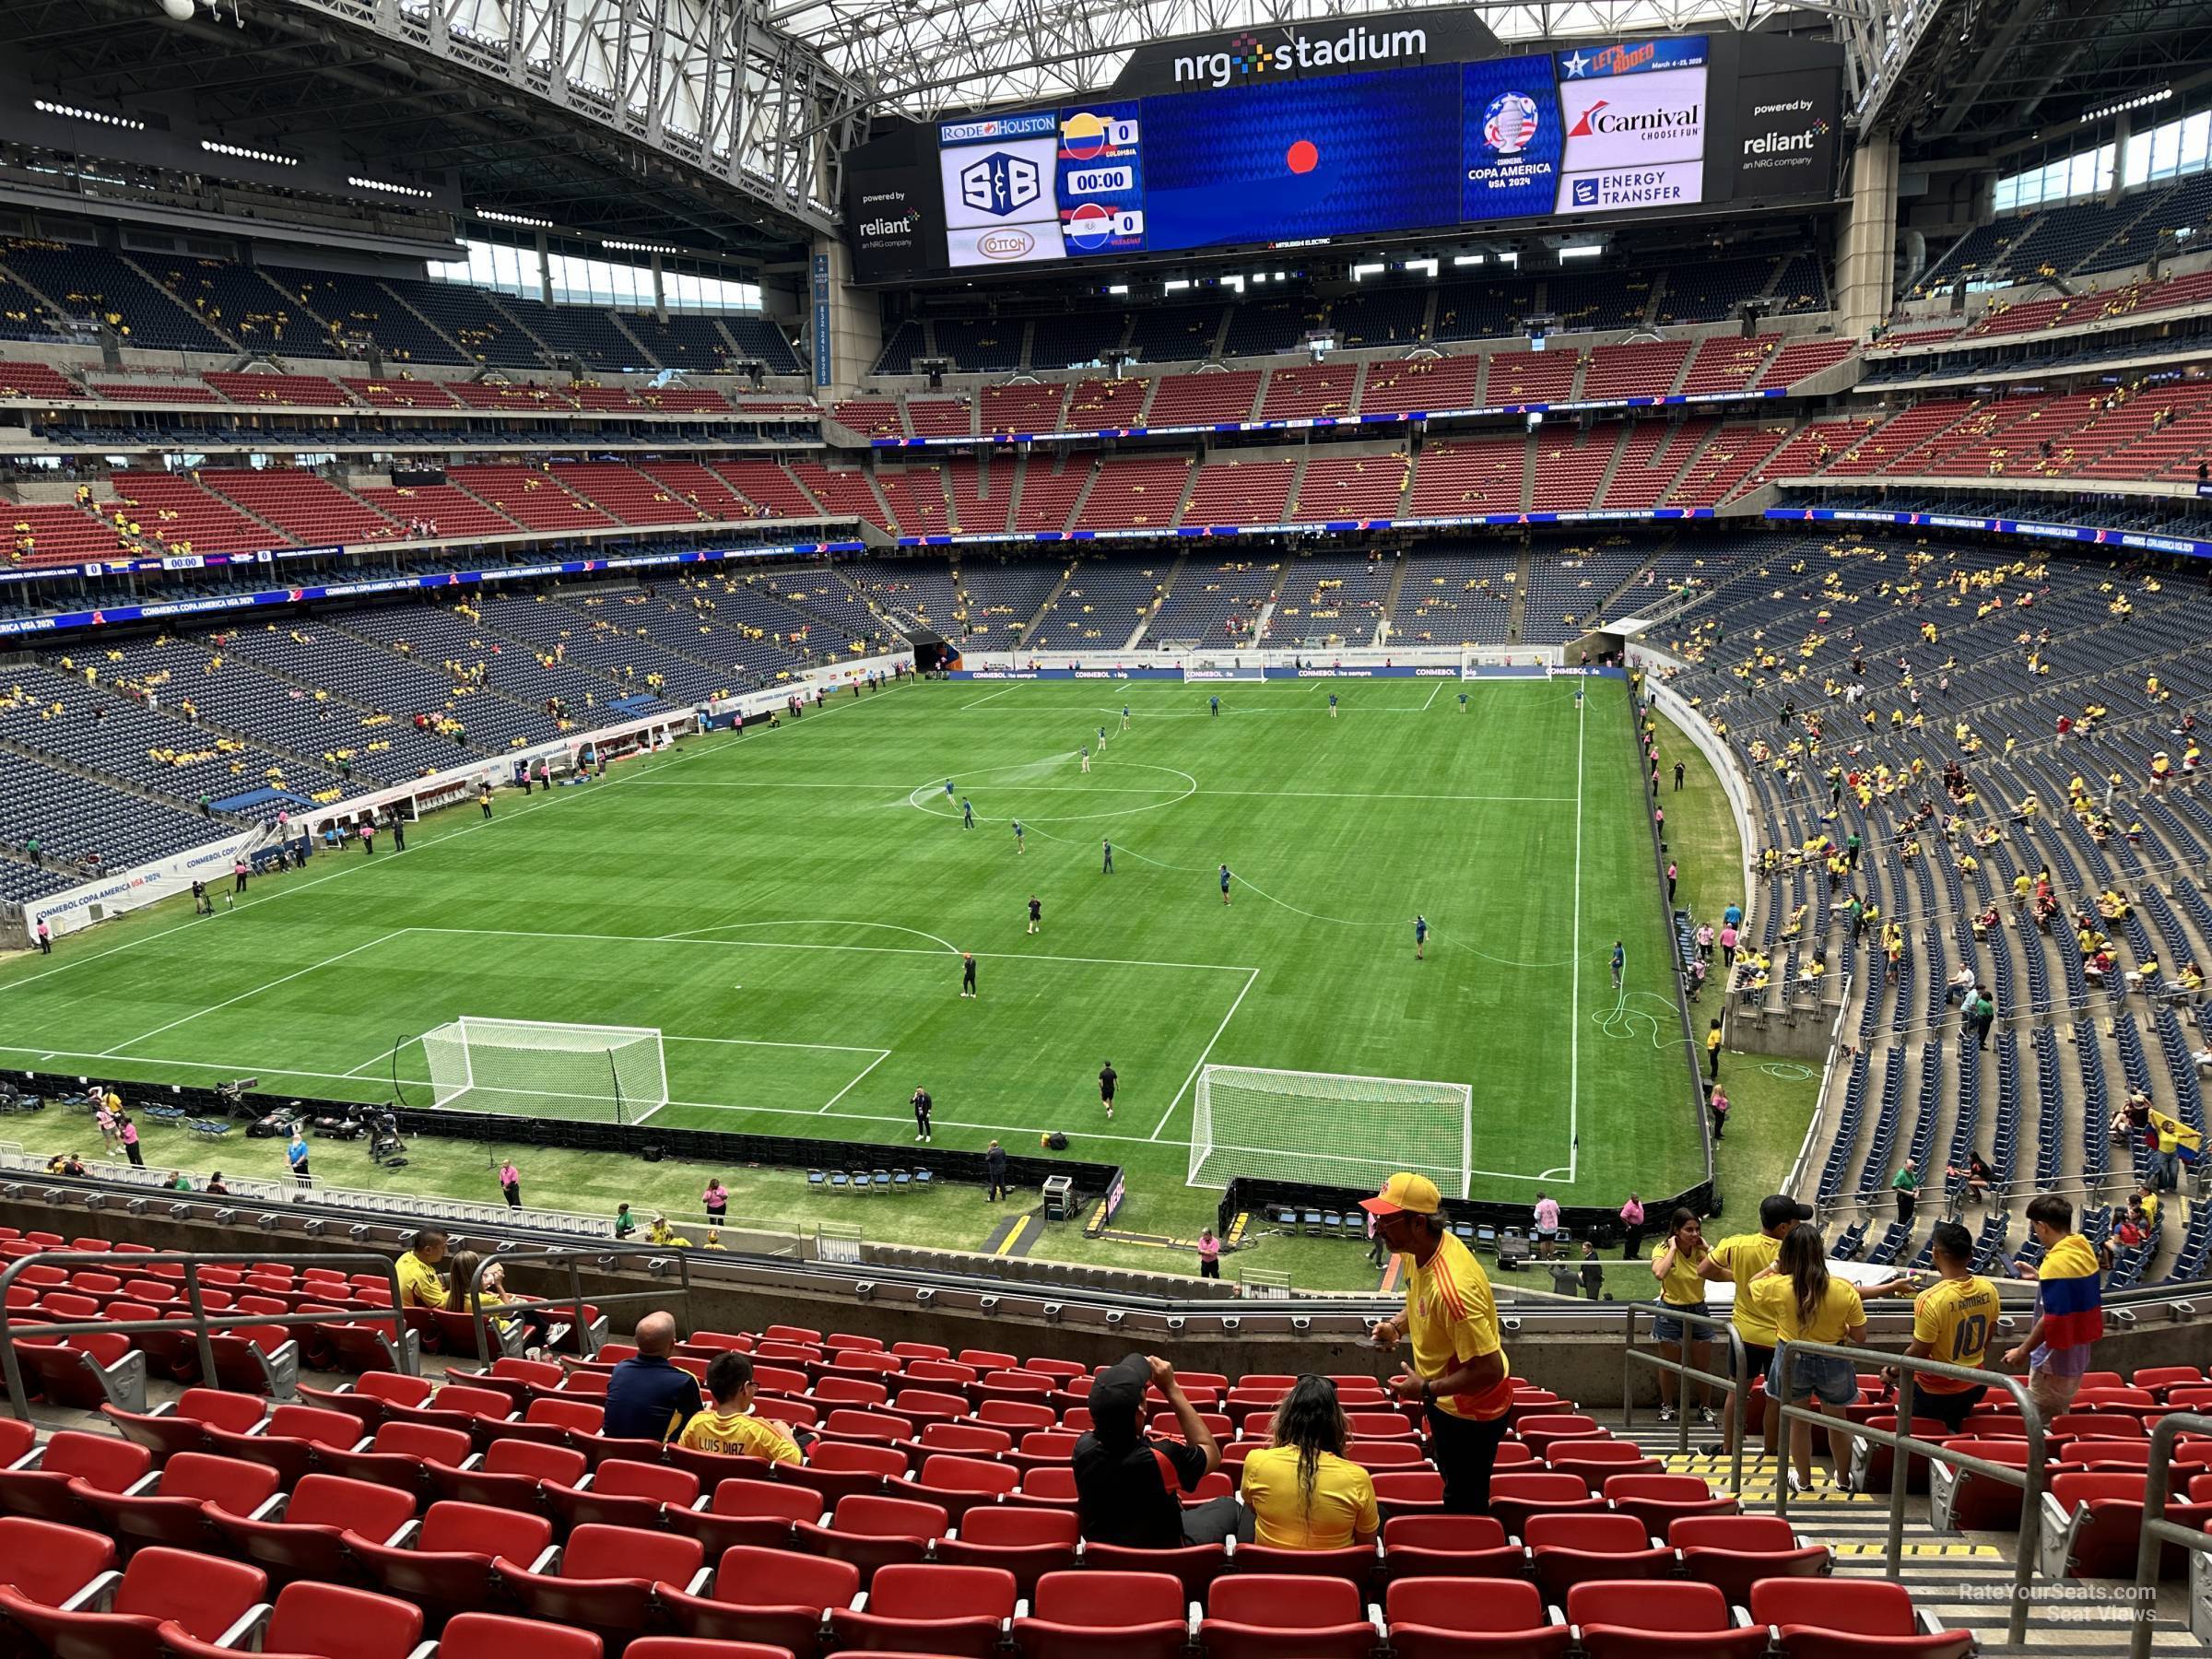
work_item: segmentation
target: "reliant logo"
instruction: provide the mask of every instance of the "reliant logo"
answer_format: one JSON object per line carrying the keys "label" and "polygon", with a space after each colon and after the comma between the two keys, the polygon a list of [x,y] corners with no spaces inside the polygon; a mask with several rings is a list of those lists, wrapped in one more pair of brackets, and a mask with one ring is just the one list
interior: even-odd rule
{"label": "reliant logo", "polygon": [[1337,36],[1294,32],[1280,40],[1265,41],[1254,33],[1233,36],[1225,51],[1181,56],[1173,61],[1173,81],[1179,85],[1187,82],[1220,88],[1244,77],[1422,59],[1429,51],[1424,29],[1382,29],[1355,27]]}
{"label": "reliant logo", "polygon": [[1696,130],[1701,120],[1701,104],[1692,104],[1679,110],[1653,110],[1638,112],[1612,112],[1609,100],[1598,100],[1586,109],[1570,130],[1570,137],[1589,137],[1629,134],[1652,138]]}
{"label": "reliant logo", "polygon": [[877,238],[912,234],[914,228],[914,215],[911,214],[898,218],[879,218],[862,223],[858,228],[858,234],[863,238]]}
{"label": "reliant logo", "polygon": [[1828,131],[1828,124],[1824,121],[1805,131],[1794,134],[1771,134],[1746,140],[1743,147],[1745,155],[1753,157],[1812,152]]}

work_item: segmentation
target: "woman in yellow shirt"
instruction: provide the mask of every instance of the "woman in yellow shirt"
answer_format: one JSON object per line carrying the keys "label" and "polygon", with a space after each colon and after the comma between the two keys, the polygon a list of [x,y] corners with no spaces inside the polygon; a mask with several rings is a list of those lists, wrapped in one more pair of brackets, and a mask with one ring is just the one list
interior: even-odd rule
{"label": "woman in yellow shirt", "polygon": [[1256,1543],[1272,1548],[1325,1550],[1371,1545],[1381,1527],[1371,1480],[1365,1469],[1343,1456],[1350,1430],[1334,1383],[1324,1377],[1303,1375],[1278,1405],[1271,1425],[1271,1445],[1250,1454],[1243,1465],[1241,1496],[1253,1518]]}
{"label": "woman in yellow shirt", "polygon": [[[1746,1287],[1762,1316],[1773,1323],[1783,1341],[1858,1346],[1865,1342],[1866,1321],[1860,1291],[1849,1282],[1830,1276],[1821,1234],[1812,1224],[1801,1223],[1784,1237],[1773,1265]],[[1812,1406],[1835,1421],[1828,1434],[1837,1485],[1843,1484],[1849,1466],[1851,1439],[1842,1410],[1858,1399],[1857,1377],[1849,1360],[1800,1353],[1792,1357],[1787,1398],[1789,1404]],[[1790,1421],[1791,1491],[1805,1492],[1812,1484],[1812,1426],[1808,1420],[1794,1418]],[[1783,1400],[1781,1360],[1778,1357],[1766,1381],[1771,1398]]]}
{"label": "woman in yellow shirt", "polygon": [[[1677,1208],[1670,1218],[1666,1236],[1654,1248],[1650,1269],[1660,1287],[1660,1299],[1666,1307],[1700,1315],[1710,1313],[1700,1268],[1708,1253],[1698,1215],[1687,1208]],[[1665,1358],[1679,1361],[1687,1343],[1691,1364],[1700,1371],[1711,1371],[1709,1328],[1660,1313],[1653,1318],[1653,1335]],[[1661,1399],[1661,1422],[1676,1420],[1676,1374],[1664,1367],[1658,1372]],[[1700,1382],[1700,1418],[1709,1425],[1715,1420],[1712,1404],[1712,1383]]]}

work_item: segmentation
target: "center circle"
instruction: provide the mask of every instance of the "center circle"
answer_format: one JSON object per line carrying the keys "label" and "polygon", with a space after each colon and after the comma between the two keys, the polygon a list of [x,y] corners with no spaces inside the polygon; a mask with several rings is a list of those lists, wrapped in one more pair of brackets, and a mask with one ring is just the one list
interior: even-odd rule
{"label": "center circle", "polygon": [[[1142,771],[1164,774],[1182,781],[1180,793],[1134,806],[1076,814],[1010,813],[997,804],[978,803],[979,822],[987,809],[990,819],[1002,824],[1008,818],[1019,815],[1025,823],[1048,824],[1089,821],[1137,815],[1174,806],[1198,793],[1198,780],[1179,769],[1139,762],[1115,762],[1111,770],[1116,773]],[[1018,796],[1023,783],[1032,784],[1065,774],[1081,777],[1071,759],[988,768],[965,775],[988,789],[990,779],[1017,775],[1009,792]],[[921,785],[909,794],[909,805],[928,815],[957,820],[960,818],[959,800],[964,795],[973,799],[977,793],[955,771],[955,794],[947,797],[941,780]]]}

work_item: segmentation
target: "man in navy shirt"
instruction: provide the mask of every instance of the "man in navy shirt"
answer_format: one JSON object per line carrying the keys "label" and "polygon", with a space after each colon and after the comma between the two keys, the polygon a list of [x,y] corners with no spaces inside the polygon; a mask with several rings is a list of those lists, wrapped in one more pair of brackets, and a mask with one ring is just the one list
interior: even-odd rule
{"label": "man in navy shirt", "polygon": [[703,1406],[697,1381],[690,1373],[674,1366],[670,1359],[677,1331],[672,1314],[655,1311],[641,1318],[634,1332],[638,1354],[617,1364],[610,1377],[605,1404],[603,1433],[611,1438],[666,1441]]}

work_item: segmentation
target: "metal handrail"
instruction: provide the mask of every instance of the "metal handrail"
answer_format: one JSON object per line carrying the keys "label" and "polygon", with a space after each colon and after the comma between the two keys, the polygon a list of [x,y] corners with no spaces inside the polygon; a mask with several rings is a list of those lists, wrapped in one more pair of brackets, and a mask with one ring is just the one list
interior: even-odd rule
{"label": "metal handrail", "polygon": [[[559,1308],[571,1312],[579,1358],[589,1359],[598,1346],[586,1317],[587,1306],[601,1306],[645,1300],[663,1303],[675,1295],[683,1298],[687,1312],[691,1290],[690,1260],[685,1250],[669,1250],[664,1256],[656,1247],[626,1246],[615,1250],[583,1249],[548,1253],[527,1258],[529,1268],[566,1268],[570,1294],[532,1302],[508,1301],[488,1305],[480,1302],[478,1293],[484,1274],[496,1264],[504,1268],[503,1259],[496,1254],[482,1257],[463,1293],[447,1311],[473,1313],[478,1363],[488,1367],[492,1359],[488,1335],[489,1319],[528,1309]],[[584,1264],[606,1265],[619,1255],[650,1255],[654,1262],[674,1262],[679,1280],[673,1289],[623,1290],[588,1298],[581,1282]],[[679,1335],[684,1333],[684,1323],[678,1320]]]}
{"label": "metal handrail", "polygon": [[2163,1547],[2168,1544],[2212,1554],[2212,1532],[2191,1529],[2164,1518],[2171,1490],[2172,1448],[2182,1433],[2212,1435],[2212,1414],[2172,1412],[2162,1417],[2152,1430],[2141,1533],[2131,1609],[2130,1659],[2148,1659],[2155,1625],[2157,1588]]}
{"label": "metal handrail", "polygon": [[[1782,1385],[1778,1403],[1783,1421],[1846,1427],[1852,1435],[1891,1449],[1892,1471],[1885,1567],[1890,1581],[1901,1578],[1905,1503],[1911,1460],[1914,1456],[2022,1488],[2023,1496],[2006,1641],[2020,1644],[2025,1635],[2041,1519],[2040,1502],[2047,1477],[2042,1418],[2022,1380],[1999,1372],[1884,1351],[1783,1338],[1777,1346],[1776,1370]],[[2003,1388],[2011,1394],[2022,1418],[2029,1454],[2026,1468],[1994,1463],[1912,1436],[1914,1378],[1922,1374]],[[1830,1416],[1789,1401],[1794,1357],[1800,1354],[1846,1360],[1855,1371],[1865,1363],[1898,1371],[1897,1430],[1887,1430]],[[1789,1489],[1787,1474],[1779,1474],[1775,1487],[1775,1514],[1787,1519]]]}
{"label": "metal handrail", "polygon": [[[14,1416],[33,1422],[16,1341],[23,1334],[67,1336],[104,1333],[130,1335],[157,1332],[175,1333],[188,1325],[194,1337],[203,1376],[211,1379],[218,1375],[210,1335],[243,1326],[291,1327],[345,1323],[390,1325],[396,1363],[406,1368],[410,1358],[404,1336],[405,1313],[394,1260],[375,1252],[277,1253],[131,1253],[118,1259],[112,1252],[47,1251],[11,1260],[0,1271],[0,1374],[5,1376]],[[5,1293],[27,1267],[85,1268],[113,1273],[120,1262],[137,1269],[173,1265],[182,1266],[189,1316],[184,1319],[129,1320],[92,1319],[58,1324],[11,1319]],[[389,1308],[312,1313],[262,1314],[209,1313],[203,1300],[202,1267],[294,1262],[320,1265],[358,1263],[382,1269],[389,1281],[392,1300]]]}
{"label": "metal handrail", "polygon": [[[1743,1488],[1744,1443],[1750,1426],[1736,1419],[1738,1406],[1747,1395],[1749,1379],[1747,1348],[1731,1317],[1696,1312],[1659,1302],[1631,1302],[1622,1308],[1625,1317],[1623,1361],[1623,1426],[1632,1428],[1634,1409],[1633,1370],[1639,1363],[1677,1376],[1677,1454],[1687,1455],[1689,1450],[1686,1382],[1692,1379],[1720,1386],[1726,1394],[1724,1408],[1733,1426],[1729,1490],[1740,1493]],[[1730,1372],[1724,1377],[1698,1369],[1686,1359],[1670,1360],[1661,1354],[1637,1347],[1636,1325],[1639,1314],[1667,1317],[1688,1324],[1717,1329],[1727,1342]]]}

